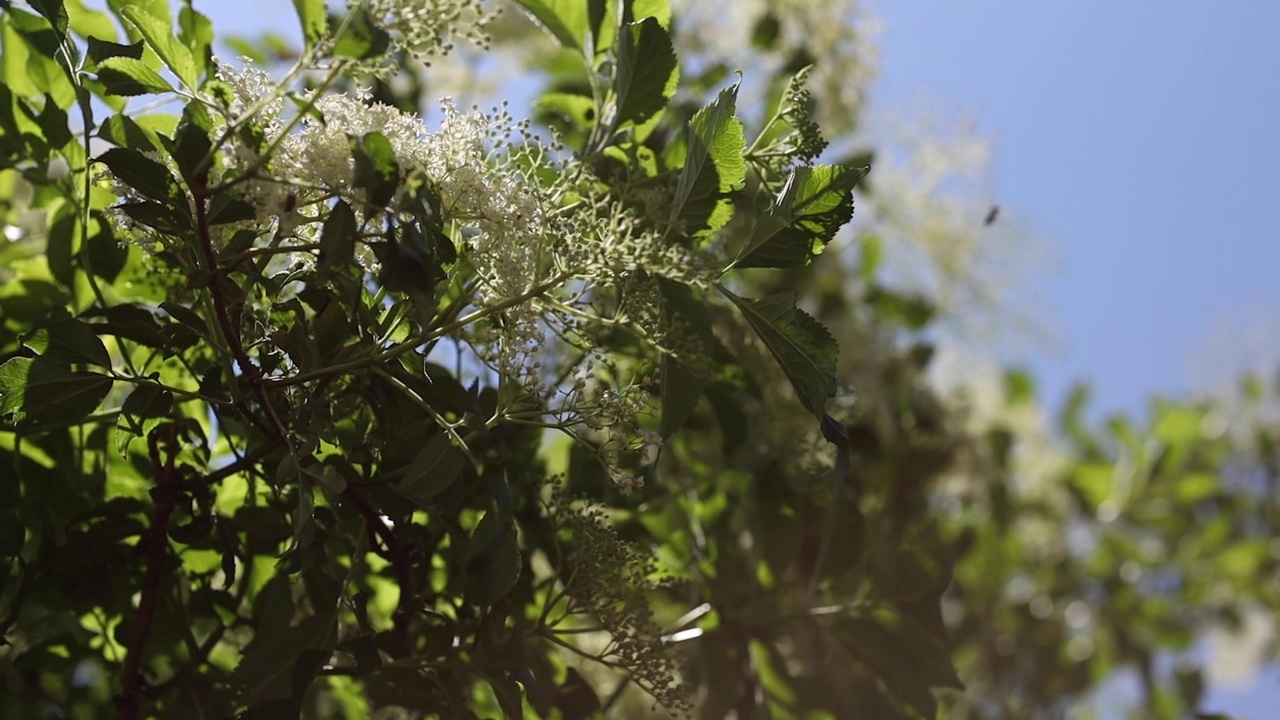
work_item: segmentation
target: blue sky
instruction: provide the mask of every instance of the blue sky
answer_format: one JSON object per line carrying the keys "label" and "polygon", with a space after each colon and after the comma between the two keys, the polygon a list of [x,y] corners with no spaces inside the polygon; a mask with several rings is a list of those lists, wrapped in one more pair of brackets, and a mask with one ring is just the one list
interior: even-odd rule
{"label": "blue sky", "polygon": [[1026,354],[1050,402],[1058,402],[1073,381],[1089,379],[1099,410],[1142,410],[1144,398],[1156,392],[1180,393],[1226,379],[1235,368],[1276,366],[1280,359],[1279,314],[1280,226],[1270,217],[1280,158],[1280,105],[1274,73],[1280,66],[1280,48],[1273,31],[1280,23],[1280,3],[1105,2],[1021,3],[970,0],[963,3],[876,3],[875,10],[888,27],[881,36],[883,76],[872,92],[874,108],[907,107],[924,97],[976,119],[979,131],[994,138],[994,184],[998,202],[1049,241],[1057,267],[1028,282],[1056,337],[1051,350]]}
{"label": "blue sky", "polygon": [[[976,121],[979,132],[994,139],[993,187],[1002,209],[1049,243],[1054,263],[1025,282],[1022,301],[1037,309],[1055,340],[1044,349],[1025,349],[1007,359],[1026,363],[1039,379],[1043,397],[1056,409],[1073,382],[1086,379],[1094,387],[1094,416],[1116,410],[1140,413],[1153,393],[1184,394],[1227,379],[1245,366],[1274,374],[1280,361],[1280,225],[1271,214],[1280,166],[1280,43],[1273,37],[1280,24],[1280,2],[1238,0],[1216,3],[1081,0],[1027,3],[971,0],[964,2],[879,2],[871,5],[888,27],[880,36],[883,75],[872,91],[872,108],[878,112],[938,103]],[[283,0],[197,2],[223,33],[273,29],[296,36],[292,4]],[[1276,675],[1269,674],[1246,693],[1212,693],[1211,707],[1247,718],[1268,717],[1280,695]]]}

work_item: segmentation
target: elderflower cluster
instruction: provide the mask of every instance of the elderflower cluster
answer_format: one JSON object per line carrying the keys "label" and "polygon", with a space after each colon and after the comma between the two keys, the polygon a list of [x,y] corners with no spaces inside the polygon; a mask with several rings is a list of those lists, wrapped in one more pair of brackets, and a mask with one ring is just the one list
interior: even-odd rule
{"label": "elderflower cluster", "polygon": [[348,7],[354,9],[363,6],[380,26],[391,34],[393,46],[424,62],[432,58],[445,56],[453,49],[455,40],[463,40],[487,49],[492,39],[485,28],[500,14],[498,9],[488,9],[478,0],[348,0]]}
{"label": "elderflower cluster", "polygon": [[597,655],[601,660],[624,668],[632,681],[671,712],[682,713],[691,710],[691,699],[681,681],[679,661],[671,646],[663,641],[661,629],[654,618],[649,595],[670,583],[654,580],[655,564],[652,556],[622,539],[610,525],[604,511],[597,507],[569,503],[559,497],[553,510],[560,532],[566,566],[573,568],[565,588],[574,613],[592,616],[610,633],[609,644]]}

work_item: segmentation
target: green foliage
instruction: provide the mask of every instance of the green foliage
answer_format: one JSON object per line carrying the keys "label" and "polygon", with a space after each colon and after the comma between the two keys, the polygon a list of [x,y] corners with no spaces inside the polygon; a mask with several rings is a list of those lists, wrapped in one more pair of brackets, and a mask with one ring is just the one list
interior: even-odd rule
{"label": "green foliage", "polygon": [[[1203,633],[1276,606],[1275,504],[1280,431],[1258,419],[1244,441],[1221,430],[1220,407],[1159,402],[1145,426],[1114,418],[1101,432],[1083,420],[1083,393],[1063,417],[1064,447],[1048,451],[1024,422],[1036,392],[1025,372],[999,377],[999,411],[976,419],[929,382],[936,304],[881,277],[882,241],[849,226],[870,150],[828,165],[800,57],[724,88],[726,68],[678,61],[678,24],[663,0],[518,3],[557,46],[537,105],[568,147],[506,116],[445,108],[438,128],[369,98],[357,84],[374,79],[377,97],[418,109],[425,82],[390,83],[405,54],[442,63],[456,38],[488,44],[487,13],[471,2],[444,3],[437,18],[391,0],[368,1],[333,19],[319,0],[295,0],[305,46],[272,50],[298,62],[280,86],[258,70],[216,65],[212,22],[188,3],[109,1],[107,12],[49,0],[0,14],[0,216],[10,240],[0,253],[0,713],[7,717],[529,717],[749,717],[1048,718],[1124,667],[1143,676],[1145,717],[1182,717],[1201,710],[1205,681],[1193,649]],[[772,53],[788,18],[765,14],[749,41]],[[537,47],[530,25],[498,38],[503,53]],[[842,231],[853,234],[857,271],[828,247]],[[740,87],[772,88],[763,107],[739,108]]]}

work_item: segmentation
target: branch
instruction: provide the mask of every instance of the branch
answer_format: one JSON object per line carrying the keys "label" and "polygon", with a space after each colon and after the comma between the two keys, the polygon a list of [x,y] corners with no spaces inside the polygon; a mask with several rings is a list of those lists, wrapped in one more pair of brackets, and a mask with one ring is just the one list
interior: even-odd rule
{"label": "branch", "polygon": [[209,284],[217,320],[225,341],[230,349],[245,381],[272,422],[270,427],[246,408],[240,408],[248,419],[269,438],[287,445],[287,433],[269,400],[263,387],[261,371],[249,359],[238,331],[231,321],[226,299],[220,284],[221,274],[209,229],[206,200],[209,194],[206,176],[202,174],[193,179],[192,191],[196,215],[196,228],[201,247],[205,268],[209,276]]}
{"label": "branch", "polygon": [[[154,501],[150,528],[147,537],[147,559],[142,589],[132,637],[127,648],[122,677],[122,692],[114,699],[119,720],[136,720],[139,710],[139,697],[142,692],[141,666],[145,645],[156,610],[161,579],[168,548],[167,534],[169,521],[180,486],[174,463],[177,453],[177,425],[167,424],[152,431],[148,436],[148,446],[155,489],[152,493]],[[162,461],[160,445],[162,431],[169,455]]]}

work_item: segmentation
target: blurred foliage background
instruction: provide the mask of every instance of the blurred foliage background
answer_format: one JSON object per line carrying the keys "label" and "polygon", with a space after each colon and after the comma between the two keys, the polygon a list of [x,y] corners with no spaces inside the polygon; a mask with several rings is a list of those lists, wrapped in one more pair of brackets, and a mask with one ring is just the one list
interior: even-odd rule
{"label": "blurred foliage background", "polygon": [[[1268,378],[1243,378],[1236,395],[1192,401],[1154,398],[1146,417],[1087,421],[1088,390],[1080,388],[1060,417],[1050,417],[1026,371],[998,367],[978,352],[989,324],[1023,322],[1004,290],[1018,279],[1020,231],[997,220],[983,177],[986,147],[981,138],[912,128],[888,139],[863,132],[864,98],[877,73],[873,17],[853,0],[769,3],[751,0],[731,5],[674,2],[672,33],[681,65],[681,85],[648,144],[661,149],[741,69],[740,115],[753,136],[795,73],[809,65],[814,118],[831,142],[822,158],[872,170],[856,187],[854,218],[811,266],[784,272],[748,272],[737,279],[744,295],[791,292],[838,340],[841,390],[827,410],[844,424],[837,442],[795,401],[792,388],[761,343],[723,308],[710,308],[717,338],[740,371],[709,384],[683,430],[665,443],[641,491],[621,497],[589,453],[526,434],[495,439],[496,466],[567,477],[563,499],[589,497],[598,509],[540,516],[537,486],[518,486],[507,501],[526,548],[547,549],[558,532],[608,589],[593,613],[660,627],[614,669],[561,651],[534,658],[497,636],[490,654],[448,655],[461,669],[435,669],[437,682],[485,686],[465,692],[478,716],[525,711],[552,718],[666,716],[640,688],[653,679],[627,665],[649,652],[674,653],[697,717],[856,718],[936,717],[988,719],[1083,717],[1184,718],[1203,712],[1208,637],[1235,638],[1212,662],[1255,665],[1275,660],[1274,615],[1280,600],[1280,427],[1274,411],[1279,388]],[[94,574],[134,556],[117,539],[136,533],[138,498],[110,498],[68,509],[65,498],[41,497],[37,475],[60,493],[72,475],[90,478],[98,438],[53,432],[19,442],[12,426],[0,433],[5,468],[28,464],[25,480],[0,485],[5,505],[72,517],[120,515],[48,542],[64,563],[52,589],[35,584],[16,561],[5,565],[0,624],[9,643],[0,650],[0,706],[8,716],[108,717],[117,647],[105,618],[125,616],[139,578]],[[563,99],[585,89],[581,65],[512,4],[493,26],[489,51],[464,48],[428,67],[406,61],[400,74],[373,86],[373,97],[415,113],[440,94],[485,101],[524,96],[541,130],[553,127],[573,146],[578,128]],[[6,134],[5,228],[20,228],[0,250],[0,351],[11,356],[65,299],[66,280],[41,268],[54,227],[37,211],[49,190]],[[322,671],[302,710],[306,717],[414,717],[407,708],[444,701],[408,691],[423,678],[390,664],[374,679]],[[301,52],[283,39],[239,38],[228,45],[269,67]],[[289,616],[288,583],[255,579],[255,615]],[[1136,677],[1141,691],[1133,708],[1097,707],[1097,690],[1121,677]],[[481,620],[460,615],[430,629],[435,641],[490,632]],[[17,558],[24,519],[6,509],[2,548]],[[375,591],[388,573],[369,569],[375,616],[396,606]],[[532,603],[538,591],[525,572],[509,602]],[[278,526],[271,537],[240,536],[250,554],[281,542]],[[416,545],[449,544],[450,532],[421,529]],[[16,90],[28,66],[5,63],[3,80]],[[464,413],[467,388],[436,377]],[[188,642],[176,617],[162,635],[176,647]],[[752,215],[746,207],[724,233],[747,232]],[[399,425],[384,418],[372,431],[390,443]],[[536,699],[521,669],[555,690]],[[9,20],[4,57],[23,41]],[[138,252],[129,252],[123,272],[140,274]],[[393,403],[379,410],[408,418],[413,410]],[[229,604],[213,591],[189,603]],[[227,642],[248,642],[232,622]],[[361,635],[345,651],[369,653]],[[203,706],[196,684],[186,707]],[[629,585],[604,569],[634,573]]]}

